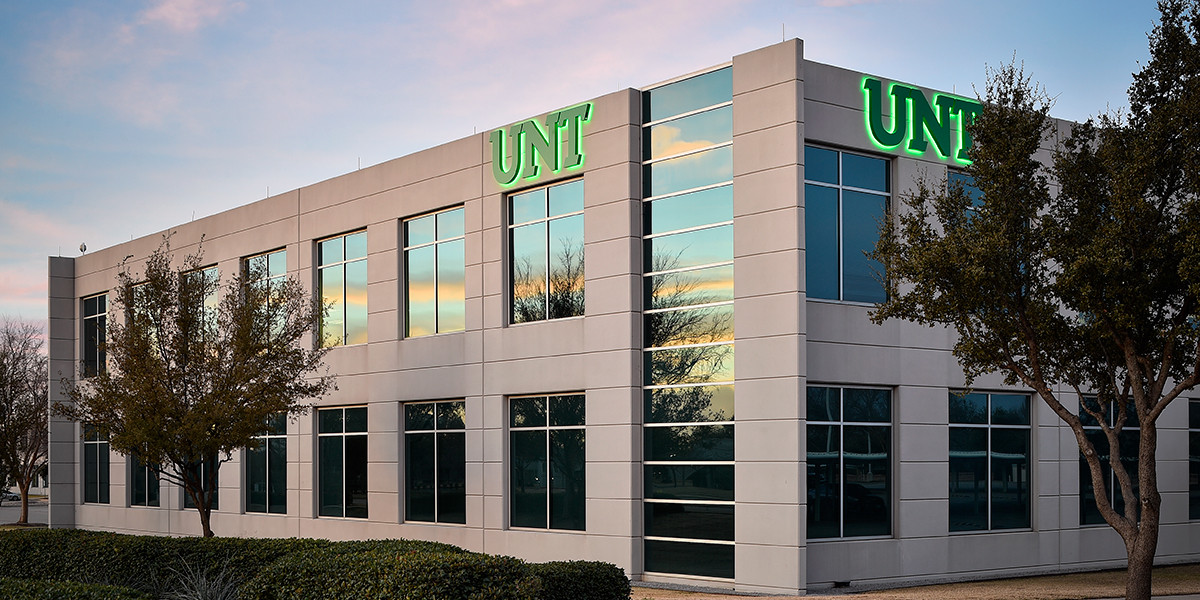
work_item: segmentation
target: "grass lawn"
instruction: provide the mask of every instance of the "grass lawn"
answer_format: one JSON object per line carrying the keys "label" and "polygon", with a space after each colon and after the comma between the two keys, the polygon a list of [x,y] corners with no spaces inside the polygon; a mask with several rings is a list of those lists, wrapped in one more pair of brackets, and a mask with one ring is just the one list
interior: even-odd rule
{"label": "grass lawn", "polygon": [[[924,586],[858,593],[852,593],[853,600],[1080,600],[1124,597],[1125,570],[1108,571]],[[1154,572],[1153,590],[1154,596],[1200,594],[1200,565],[1157,567]],[[728,599],[734,596],[635,587],[632,596],[633,600],[687,600]],[[848,600],[848,594],[827,596],[809,595],[805,599],[835,598],[841,600]]]}

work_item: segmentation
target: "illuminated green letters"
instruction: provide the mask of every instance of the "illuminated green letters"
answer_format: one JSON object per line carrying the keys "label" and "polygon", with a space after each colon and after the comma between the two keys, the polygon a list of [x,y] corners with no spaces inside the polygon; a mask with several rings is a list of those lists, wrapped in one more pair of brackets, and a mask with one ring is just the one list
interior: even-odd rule
{"label": "illuminated green letters", "polygon": [[564,169],[573,170],[583,166],[585,159],[582,142],[582,126],[591,120],[592,103],[584,103],[546,115],[544,124],[533,119],[491,132],[492,168],[495,179],[501,186],[508,187],[522,180],[531,181],[539,178],[543,164],[554,174]]}
{"label": "illuminated green letters", "polygon": [[[904,145],[907,152],[916,155],[926,154],[931,140],[940,159],[951,158],[962,164],[970,164],[966,151],[971,147],[971,137],[964,126],[983,110],[978,102],[944,94],[934,94],[932,105],[918,88],[894,82],[889,85],[891,127],[884,125],[884,97],[882,81],[866,76],[863,81],[865,127],[869,137],[880,149],[892,150]],[[951,124],[957,120],[957,128]]]}

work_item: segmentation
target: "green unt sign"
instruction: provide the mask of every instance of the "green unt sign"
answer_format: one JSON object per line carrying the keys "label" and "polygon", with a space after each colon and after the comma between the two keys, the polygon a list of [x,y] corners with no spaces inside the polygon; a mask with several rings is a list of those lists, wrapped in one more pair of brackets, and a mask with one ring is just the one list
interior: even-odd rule
{"label": "green unt sign", "polygon": [[[931,142],[938,157],[943,160],[952,159],[961,164],[970,164],[966,151],[971,147],[971,137],[964,126],[983,110],[979,102],[945,94],[935,94],[931,103],[918,88],[894,82],[889,85],[885,96],[881,80],[865,76],[862,82],[865,126],[868,136],[877,147],[884,150],[894,150],[901,147],[912,155],[926,155]],[[884,102],[890,97],[891,126],[884,124]]]}
{"label": "green unt sign", "polygon": [[583,136],[582,127],[591,120],[593,103],[584,103],[548,114],[543,122],[533,119],[491,132],[492,170],[496,181],[503,187],[511,186],[523,180],[529,182],[537,179],[542,173],[543,165],[553,173],[581,168],[585,160],[582,141]]}

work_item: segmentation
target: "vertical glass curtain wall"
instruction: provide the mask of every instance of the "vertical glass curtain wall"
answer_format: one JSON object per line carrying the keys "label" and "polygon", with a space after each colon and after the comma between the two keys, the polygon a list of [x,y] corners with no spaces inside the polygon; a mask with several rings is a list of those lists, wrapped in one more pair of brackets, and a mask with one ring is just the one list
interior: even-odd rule
{"label": "vertical glass curtain wall", "polygon": [[643,94],[644,296],[645,399],[644,414],[644,551],[646,571],[723,578],[734,578],[734,382],[732,130],[732,69],[725,68],[649,90]]}

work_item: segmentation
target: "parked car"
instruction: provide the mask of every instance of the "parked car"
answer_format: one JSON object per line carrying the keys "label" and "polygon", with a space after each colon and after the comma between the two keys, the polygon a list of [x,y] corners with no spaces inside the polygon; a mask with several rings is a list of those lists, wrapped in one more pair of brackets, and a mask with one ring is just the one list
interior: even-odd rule
{"label": "parked car", "polygon": [[19,501],[21,497],[19,494],[6,490],[0,492],[0,501]]}

